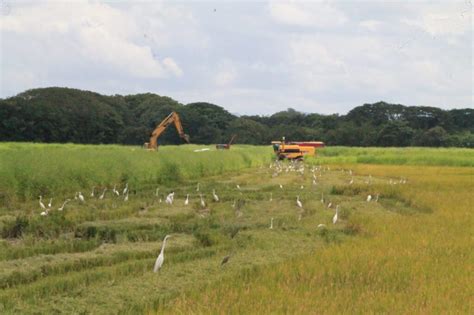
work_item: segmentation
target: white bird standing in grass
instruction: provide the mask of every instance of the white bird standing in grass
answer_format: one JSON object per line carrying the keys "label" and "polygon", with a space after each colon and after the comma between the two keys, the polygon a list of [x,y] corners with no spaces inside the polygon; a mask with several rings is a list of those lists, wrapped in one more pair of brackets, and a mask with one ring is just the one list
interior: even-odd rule
{"label": "white bird standing in grass", "polygon": [[296,203],[299,208],[303,208],[303,206],[300,200],[299,201],[299,196],[298,194],[296,201]]}
{"label": "white bird standing in grass", "polygon": [[205,208],[206,206],[205,202],[203,198],[202,194],[198,194],[200,195],[200,203],[202,208]]}
{"label": "white bird standing in grass", "polygon": [[272,216],[271,221],[271,223],[269,229],[273,229],[273,222],[274,218]]}
{"label": "white bird standing in grass", "polygon": [[123,195],[125,195],[128,191],[128,183],[126,183],[126,185],[124,189],[123,190]]}
{"label": "white bird standing in grass", "polygon": [[94,197],[95,193],[95,187],[93,187],[91,193],[90,192],[90,197]]}
{"label": "white bird standing in grass", "polygon": [[107,190],[107,188],[104,188],[103,192],[102,193],[99,197],[100,200],[103,200],[105,196],[105,194]]}
{"label": "white bird standing in grass", "polygon": [[158,197],[159,196],[159,192],[160,188],[157,188],[155,191],[155,196]]}
{"label": "white bird standing in grass", "polygon": [[127,202],[129,199],[129,195],[128,190],[124,195],[124,202]]}
{"label": "white bird standing in grass", "polygon": [[49,212],[48,213],[48,209],[47,209],[39,214],[42,216],[47,216]]}
{"label": "white bird standing in grass", "polygon": [[79,192],[78,194],[78,198],[83,204],[85,201],[84,197],[81,192]]}
{"label": "white bird standing in grass", "polygon": [[272,192],[270,193],[270,197],[269,201],[271,202],[273,199]]}
{"label": "white bird standing in grass", "polygon": [[372,200],[372,196],[370,194],[367,196],[367,200],[365,201],[370,202]]}
{"label": "white bird standing in grass", "polygon": [[352,177],[349,183],[351,185],[352,185],[354,181],[353,177]]}
{"label": "white bird standing in grass", "polygon": [[189,203],[189,194],[187,194],[184,204],[186,207]]}
{"label": "white bird standing in grass", "polygon": [[215,189],[213,189],[213,197],[215,202],[218,202],[219,201],[219,197],[217,195],[215,191]]}
{"label": "white bird standing in grass", "polygon": [[326,225],[324,224],[320,224],[316,227],[319,228],[326,228]]}
{"label": "white bird standing in grass", "polygon": [[67,199],[67,201],[66,199],[60,208],[58,208],[59,211],[63,211],[66,204],[70,201],[71,201],[71,199]]}
{"label": "white bird standing in grass", "polygon": [[174,198],[174,192],[171,193],[167,195],[169,196],[167,196],[165,202],[167,203],[165,204],[169,204],[172,205]]}
{"label": "white bird standing in grass", "polygon": [[171,237],[170,235],[166,235],[163,241],[162,247],[159,255],[156,260],[153,271],[154,271],[154,273],[158,272],[162,266],[164,261],[164,251],[166,244],[167,239]]}
{"label": "white bird standing in grass", "polygon": [[281,184],[279,185],[280,189],[283,189],[283,185]]}
{"label": "white bird standing in grass", "polygon": [[339,205],[336,206],[336,211],[334,216],[332,220],[333,224],[336,224],[338,220]]}
{"label": "white bird standing in grass", "polygon": [[112,191],[113,191],[113,193],[117,196],[121,195],[120,194],[118,190],[116,190],[116,185],[114,185],[114,187]]}
{"label": "white bird standing in grass", "polygon": [[200,183],[197,183],[196,192],[199,192],[200,188]]}
{"label": "white bird standing in grass", "polygon": [[239,184],[237,184],[236,187],[238,190],[241,190],[241,188]]}
{"label": "white bird standing in grass", "polygon": [[39,203],[40,207],[44,210],[46,210],[46,208],[43,202],[42,201],[42,197],[40,194],[39,199]]}
{"label": "white bird standing in grass", "polygon": [[48,205],[48,208],[51,208],[52,206],[52,199],[54,198],[50,198]]}

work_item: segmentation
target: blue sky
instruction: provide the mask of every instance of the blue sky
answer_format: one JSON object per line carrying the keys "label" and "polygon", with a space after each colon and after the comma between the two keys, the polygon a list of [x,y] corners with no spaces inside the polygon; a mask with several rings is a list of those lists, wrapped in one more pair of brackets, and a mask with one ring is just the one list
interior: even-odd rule
{"label": "blue sky", "polygon": [[172,97],[183,103],[202,101],[213,102],[237,114],[269,114],[291,107],[304,112],[343,113],[358,105],[382,100],[410,105],[422,105],[452,108],[473,107],[472,52],[472,1],[466,1],[291,1],[175,2],[145,1],[16,1],[0,0],[0,64],[1,68],[0,97],[9,97],[32,87],[63,86],[90,90],[106,94],[129,94],[151,92]]}

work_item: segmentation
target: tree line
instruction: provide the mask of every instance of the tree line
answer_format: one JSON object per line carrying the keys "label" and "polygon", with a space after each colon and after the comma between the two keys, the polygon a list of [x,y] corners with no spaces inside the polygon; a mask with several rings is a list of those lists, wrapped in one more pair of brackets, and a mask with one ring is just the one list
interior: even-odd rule
{"label": "tree line", "polygon": [[[29,90],[12,97],[0,100],[0,141],[28,141],[41,142],[105,144],[111,143],[140,145],[147,141],[151,132],[159,122],[173,110],[179,113],[186,133],[190,134],[192,143],[207,144],[228,142],[233,134],[237,134],[236,142],[248,144],[268,144],[273,140],[279,140],[283,135],[288,140],[318,140],[330,145],[365,146],[445,146],[474,147],[474,109],[463,109],[443,110],[435,107],[419,106],[407,106],[382,102],[355,107],[345,115],[324,115],[313,113],[302,113],[290,108],[267,116],[238,116],[230,113],[222,107],[204,102],[192,103],[184,105],[169,97],[149,93],[123,96],[119,95],[107,96],[92,92],[74,89],[53,87]],[[173,127],[168,129],[158,141],[162,144],[178,144],[182,142]]]}

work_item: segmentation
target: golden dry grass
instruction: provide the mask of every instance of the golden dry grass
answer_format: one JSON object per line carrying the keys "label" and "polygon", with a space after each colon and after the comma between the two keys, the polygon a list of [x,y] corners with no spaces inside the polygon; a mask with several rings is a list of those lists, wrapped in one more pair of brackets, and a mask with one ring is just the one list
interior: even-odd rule
{"label": "golden dry grass", "polygon": [[[339,314],[344,313],[385,313],[406,314],[473,313],[473,242],[474,168],[350,165],[356,172],[378,176],[407,177],[410,184],[400,188],[401,195],[415,207],[433,211],[429,213],[381,215],[362,214],[353,217],[353,223],[359,225],[363,231],[362,236],[319,249],[305,256],[295,258],[287,262],[263,268],[251,274],[214,285],[202,291],[193,291],[181,297],[160,312],[186,313],[251,313],[255,314],[282,313],[310,314],[319,313]],[[292,244],[281,244],[290,250]]]}

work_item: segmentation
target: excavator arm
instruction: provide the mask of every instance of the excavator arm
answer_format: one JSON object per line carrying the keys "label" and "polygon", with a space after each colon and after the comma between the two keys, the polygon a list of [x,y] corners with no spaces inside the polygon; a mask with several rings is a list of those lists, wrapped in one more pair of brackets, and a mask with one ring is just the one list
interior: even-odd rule
{"label": "excavator arm", "polygon": [[151,135],[149,143],[144,145],[149,149],[154,150],[158,148],[157,140],[170,124],[174,123],[180,137],[188,143],[191,141],[189,135],[185,134],[178,114],[175,112],[173,112],[165,118],[153,131]]}

